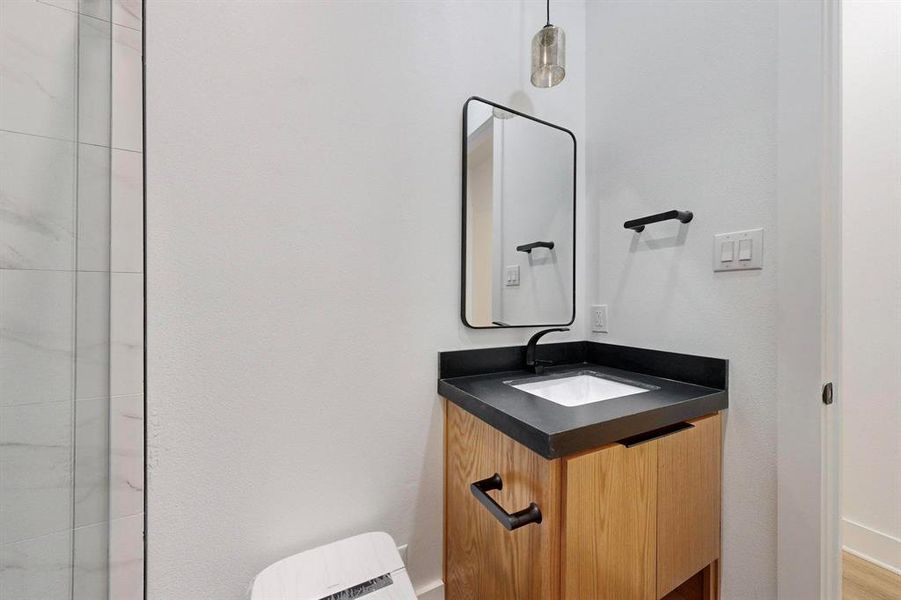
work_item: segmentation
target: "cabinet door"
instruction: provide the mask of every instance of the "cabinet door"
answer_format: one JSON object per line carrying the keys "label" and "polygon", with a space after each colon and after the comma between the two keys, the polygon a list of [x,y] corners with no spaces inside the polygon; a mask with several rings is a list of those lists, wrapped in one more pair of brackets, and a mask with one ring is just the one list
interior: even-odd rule
{"label": "cabinet door", "polygon": [[564,459],[565,485],[565,508],[563,555],[564,599],[569,600],[655,600],[655,568],[657,513],[657,441],[651,441],[631,447],[616,444],[587,453]]}
{"label": "cabinet door", "polygon": [[722,463],[721,450],[721,423],[719,413],[691,421],[694,427],[658,440],[658,466],[657,597],[661,598],[719,558],[720,548],[721,474]]}
{"label": "cabinet door", "polygon": [[[559,460],[548,461],[451,403],[447,401],[445,475],[445,571],[446,599],[454,600],[557,600],[559,596],[559,576],[561,468]],[[470,483],[490,477],[497,472],[503,480],[503,489],[489,493],[504,509],[512,513],[537,502],[542,514],[541,524],[529,524],[511,531],[506,530],[470,492]]]}

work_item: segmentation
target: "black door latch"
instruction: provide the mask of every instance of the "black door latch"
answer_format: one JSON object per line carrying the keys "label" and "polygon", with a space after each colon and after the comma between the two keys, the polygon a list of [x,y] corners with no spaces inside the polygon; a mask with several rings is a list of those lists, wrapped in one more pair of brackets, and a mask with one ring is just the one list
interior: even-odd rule
{"label": "black door latch", "polygon": [[822,400],[824,404],[829,405],[833,404],[834,399],[833,388],[833,382],[829,382],[824,385],[822,392]]}

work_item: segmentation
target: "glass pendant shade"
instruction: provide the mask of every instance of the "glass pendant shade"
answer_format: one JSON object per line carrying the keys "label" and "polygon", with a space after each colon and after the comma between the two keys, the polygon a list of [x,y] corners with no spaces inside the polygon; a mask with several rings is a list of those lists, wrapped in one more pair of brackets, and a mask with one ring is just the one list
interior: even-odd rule
{"label": "glass pendant shade", "polygon": [[531,81],[534,87],[547,88],[558,85],[565,78],[565,34],[561,28],[548,24],[535,34],[532,40],[531,64],[532,68]]}

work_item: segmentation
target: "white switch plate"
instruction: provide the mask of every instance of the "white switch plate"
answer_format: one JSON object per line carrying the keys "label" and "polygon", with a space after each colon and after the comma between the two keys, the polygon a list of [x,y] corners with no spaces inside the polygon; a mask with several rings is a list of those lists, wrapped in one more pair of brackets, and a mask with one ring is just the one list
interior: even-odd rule
{"label": "white switch plate", "polygon": [[607,305],[593,305],[591,314],[592,316],[592,331],[597,332],[604,333],[608,332],[608,324]]}
{"label": "white switch plate", "polygon": [[520,286],[520,269],[519,265],[505,266],[504,286]]}
{"label": "white switch plate", "polygon": [[[762,269],[764,248],[763,241],[763,228],[715,235],[713,254],[713,271],[728,271]],[[750,242],[750,258],[743,260],[739,250],[746,248]],[[723,256],[730,256],[729,251],[723,252],[723,246],[732,244],[731,260],[722,261]]]}

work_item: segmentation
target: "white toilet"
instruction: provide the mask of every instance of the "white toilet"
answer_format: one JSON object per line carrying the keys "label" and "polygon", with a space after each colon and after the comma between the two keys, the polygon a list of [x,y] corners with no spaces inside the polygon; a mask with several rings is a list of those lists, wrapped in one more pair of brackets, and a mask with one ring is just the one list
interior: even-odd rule
{"label": "white toilet", "polygon": [[251,600],[349,600],[363,597],[367,600],[415,600],[416,596],[402,560],[392,537],[385,532],[370,532],[318,547],[289,557],[274,563],[259,573],[254,580],[250,596]]}

